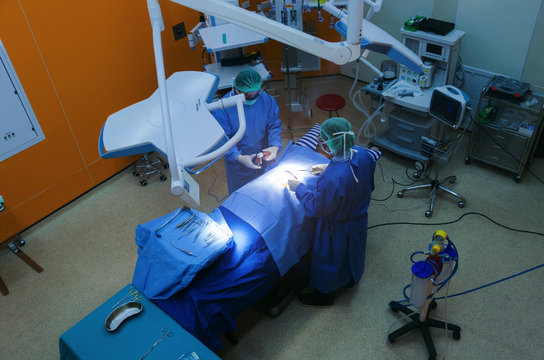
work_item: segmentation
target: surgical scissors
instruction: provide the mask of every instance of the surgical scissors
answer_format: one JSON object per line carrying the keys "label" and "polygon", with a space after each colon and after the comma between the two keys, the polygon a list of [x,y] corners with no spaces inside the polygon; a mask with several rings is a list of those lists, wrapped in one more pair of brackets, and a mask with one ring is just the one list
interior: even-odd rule
{"label": "surgical scissors", "polygon": [[168,332],[167,328],[165,327],[163,327],[162,332],[162,334],[149,349],[140,359],[141,360],[143,360],[159,343],[166,337],[171,337],[175,334],[174,333],[173,331]]}

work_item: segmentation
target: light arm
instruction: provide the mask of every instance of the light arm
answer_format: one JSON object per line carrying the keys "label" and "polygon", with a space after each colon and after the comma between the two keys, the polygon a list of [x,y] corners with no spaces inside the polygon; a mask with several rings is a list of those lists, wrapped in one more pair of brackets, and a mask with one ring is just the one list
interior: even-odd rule
{"label": "light arm", "polygon": [[363,11],[363,0],[349,0],[348,7],[350,11],[350,20],[346,42],[328,42],[265,17],[230,4],[221,0],[170,0],[187,7],[225,20],[278,41],[340,65],[357,60],[361,52],[360,46]]}
{"label": "light arm", "polygon": [[153,38],[155,61],[160,101],[166,151],[171,171],[171,190],[173,194],[178,196],[183,193],[183,183],[175,156],[175,152],[172,131],[166,84],[164,64],[161,39],[161,31],[165,29],[158,0],[148,0],[148,9],[151,21]]}

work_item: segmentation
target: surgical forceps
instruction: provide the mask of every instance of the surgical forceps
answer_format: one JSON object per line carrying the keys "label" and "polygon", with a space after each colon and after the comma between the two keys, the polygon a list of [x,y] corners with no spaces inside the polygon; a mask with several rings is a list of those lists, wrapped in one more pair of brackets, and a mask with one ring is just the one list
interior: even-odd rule
{"label": "surgical forceps", "polygon": [[195,218],[196,214],[192,214],[189,218],[184,221],[176,226],[176,228],[182,228],[193,219]]}
{"label": "surgical forceps", "polygon": [[178,210],[174,216],[173,216],[167,221],[159,227],[158,228],[154,230],[155,234],[159,237],[161,237],[161,235],[157,232],[161,229],[168,224],[183,211],[186,209],[189,209],[186,207],[185,207],[178,209]]}
{"label": "surgical forceps", "polygon": [[166,337],[171,337],[175,334],[174,333],[173,331],[169,332],[168,331],[166,327],[163,327],[162,332],[162,334],[149,349],[140,359],[141,360],[143,360],[159,343]]}
{"label": "surgical forceps", "polygon": [[141,299],[140,292],[132,287],[131,287],[128,293],[119,300],[116,304],[112,306],[112,309],[116,307],[121,303],[126,300],[130,298],[132,298],[132,301],[137,301]]}

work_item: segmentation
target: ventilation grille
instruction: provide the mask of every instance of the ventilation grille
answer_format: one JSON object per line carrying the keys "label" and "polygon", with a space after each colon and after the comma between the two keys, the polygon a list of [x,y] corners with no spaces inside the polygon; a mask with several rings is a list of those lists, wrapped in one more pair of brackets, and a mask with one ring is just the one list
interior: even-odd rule
{"label": "ventilation grille", "polygon": [[420,41],[418,40],[407,37],[403,40],[405,40],[405,46],[408,48],[417,55],[419,56],[419,47]]}

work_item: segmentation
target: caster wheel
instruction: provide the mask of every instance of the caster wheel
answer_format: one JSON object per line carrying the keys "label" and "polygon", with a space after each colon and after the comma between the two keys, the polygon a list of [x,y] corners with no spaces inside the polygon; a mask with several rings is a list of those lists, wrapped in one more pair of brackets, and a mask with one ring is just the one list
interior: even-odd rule
{"label": "caster wheel", "polygon": [[419,179],[421,175],[420,172],[416,171],[411,175],[415,178],[413,179]]}
{"label": "caster wheel", "polygon": [[25,240],[21,239],[18,239],[17,244],[22,247],[23,246],[26,244]]}
{"label": "caster wheel", "polygon": [[436,308],[437,306],[437,304],[435,300],[432,300],[430,304],[429,303],[429,308],[432,310]]}
{"label": "caster wheel", "polygon": [[465,202],[463,201],[459,201],[458,203],[458,207],[463,208],[465,206]]}
{"label": "caster wheel", "polygon": [[132,175],[135,177],[139,176],[139,174],[135,171],[133,171]]}
{"label": "caster wheel", "polygon": [[396,313],[400,311],[399,306],[396,304],[394,304],[390,303],[389,306],[392,312]]}
{"label": "caster wheel", "polygon": [[404,195],[405,191],[403,190],[397,192],[397,197],[402,198]]}
{"label": "caster wheel", "polygon": [[471,163],[471,159],[467,156],[466,158],[465,156],[464,163],[466,164],[470,164]]}
{"label": "caster wheel", "polygon": [[169,164],[168,163],[164,163],[163,167],[165,168],[163,169],[168,169],[169,168]]}
{"label": "caster wheel", "polygon": [[454,330],[453,335],[454,340],[460,340],[460,331],[455,331]]}
{"label": "caster wheel", "polygon": [[145,180],[141,180],[140,183],[141,186],[145,186],[149,183]]}
{"label": "caster wheel", "polygon": [[427,217],[431,217],[433,212],[431,210],[427,210],[425,213],[426,218]]}
{"label": "caster wheel", "polygon": [[390,335],[388,337],[390,343],[394,343],[395,342],[395,338]]}
{"label": "caster wheel", "polygon": [[164,181],[168,179],[167,178],[165,175],[162,175],[159,177],[160,181]]}
{"label": "caster wheel", "polygon": [[518,175],[517,174],[514,178],[515,182],[519,183],[521,179],[522,178]]}

